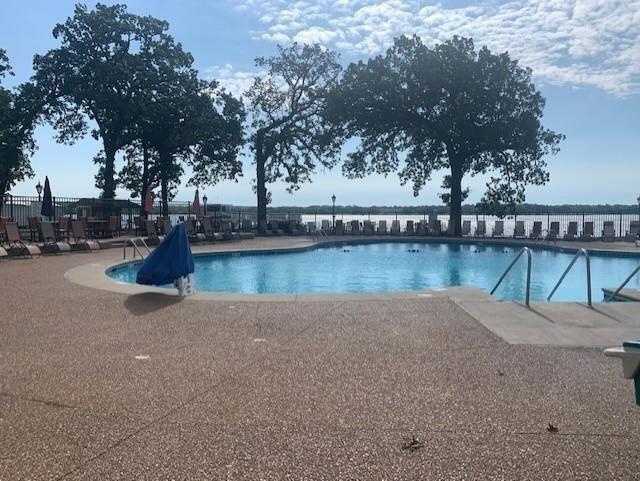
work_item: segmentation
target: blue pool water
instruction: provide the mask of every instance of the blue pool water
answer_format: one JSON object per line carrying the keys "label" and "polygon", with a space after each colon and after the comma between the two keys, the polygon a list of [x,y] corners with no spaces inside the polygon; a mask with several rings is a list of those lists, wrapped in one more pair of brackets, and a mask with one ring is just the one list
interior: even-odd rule
{"label": "blue pool water", "polygon": [[[247,293],[329,293],[406,291],[431,289],[465,285],[478,287],[488,292],[519,250],[518,246],[507,246],[474,244],[398,242],[325,247],[290,253],[203,255],[195,257],[196,289],[207,291]],[[544,301],[574,254],[539,248],[533,250],[531,299]],[[604,255],[592,253],[591,258],[593,300],[602,300],[602,287],[614,287],[620,284],[640,261],[640,257]],[[552,300],[586,300],[586,286],[584,260],[580,258],[555,295]],[[527,256],[523,256],[496,292],[496,296],[505,300],[520,300],[524,298]],[[139,264],[131,264],[109,271],[110,276],[121,281],[134,282]],[[637,276],[627,287],[640,288],[640,282]]]}

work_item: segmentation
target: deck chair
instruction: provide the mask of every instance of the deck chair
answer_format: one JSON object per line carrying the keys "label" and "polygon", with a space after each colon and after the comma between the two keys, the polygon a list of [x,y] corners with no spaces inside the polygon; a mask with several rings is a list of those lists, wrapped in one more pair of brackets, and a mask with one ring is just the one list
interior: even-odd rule
{"label": "deck chair", "polygon": [[157,245],[160,241],[156,228],[154,221],[146,219],[143,224],[145,228],[146,234],[146,242],[151,245]]}
{"label": "deck chair", "polygon": [[300,228],[297,220],[289,220],[287,224],[287,230],[289,234],[294,236],[299,235],[300,235]]}
{"label": "deck chair", "polygon": [[469,220],[463,220],[462,225],[462,235],[465,236],[470,236],[471,234],[471,221]]}
{"label": "deck chair", "polygon": [[514,234],[514,238],[524,238],[526,237],[525,228],[525,222],[523,221],[516,221],[515,223]]}
{"label": "deck chair", "polygon": [[111,236],[112,237],[116,237],[120,234],[121,226],[121,218],[118,216],[110,216],[109,218],[108,231]]}
{"label": "deck chair", "polygon": [[585,241],[589,241],[593,240],[594,236],[594,225],[593,221],[588,221],[583,223],[583,231],[580,240]]}
{"label": "deck chair", "polygon": [[371,235],[375,232],[373,224],[370,220],[365,220],[363,225],[363,229],[362,233],[366,235]]}
{"label": "deck chair", "polygon": [[575,240],[577,236],[577,234],[578,226],[577,228],[578,223],[574,221],[570,221],[572,222],[569,222],[567,230],[563,238],[565,240]]}
{"label": "deck chair", "polygon": [[197,233],[195,226],[195,222],[193,218],[187,218],[184,222],[187,233],[188,238],[191,243],[197,243],[206,240],[204,235]]}
{"label": "deck chair", "polygon": [[378,223],[377,233],[380,234],[387,234],[387,224],[386,220],[380,220]]}
{"label": "deck chair", "polygon": [[241,224],[241,230],[244,232],[253,232],[253,224],[251,220],[252,219],[242,219]]}
{"label": "deck chair", "polygon": [[324,232],[329,232],[331,229],[331,225],[329,220],[328,220],[325,219],[321,221],[321,230]]}
{"label": "deck chair", "polygon": [[400,224],[398,220],[394,220],[392,221],[391,230],[391,234],[396,234],[396,235],[400,234]]}
{"label": "deck chair", "polygon": [[630,227],[625,236],[625,241],[630,242],[635,242],[637,241],[640,234],[640,221],[631,221],[630,223]]}
{"label": "deck chair", "polygon": [[498,221],[495,221],[494,226],[492,232],[492,237],[503,237],[504,235],[504,221],[500,220],[496,220]]}
{"label": "deck chair", "polygon": [[268,224],[269,230],[271,231],[272,235],[282,235],[285,233],[279,227],[279,225],[278,221],[269,221]]}
{"label": "deck chair", "polygon": [[33,243],[34,240],[39,240],[40,227],[39,226],[40,219],[37,217],[28,217],[28,224],[30,235],[30,239]]}
{"label": "deck chair", "polygon": [[602,240],[603,241],[607,242],[611,242],[615,241],[615,233],[614,222],[612,221],[606,221],[603,223]]}
{"label": "deck chair", "polygon": [[317,226],[316,222],[310,221],[308,222],[307,223],[307,231],[309,235],[315,235],[317,227]]}
{"label": "deck chair", "polygon": [[16,222],[5,222],[4,226],[6,235],[6,241],[8,245],[7,252],[10,256],[23,256],[30,257],[32,256],[32,252],[27,245],[21,239],[18,227]]}
{"label": "deck chair", "polygon": [[442,234],[442,225],[440,220],[436,219],[429,226],[431,234],[435,236],[441,236]]}
{"label": "deck chair", "polygon": [[58,243],[56,237],[53,225],[51,222],[42,221],[40,224],[40,235],[43,242],[38,246],[43,254],[55,254],[59,253],[64,249],[61,249],[61,244],[67,247],[65,250],[70,250],[69,245],[62,242]]}
{"label": "deck chair", "polygon": [[360,234],[360,224],[358,220],[352,220],[350,224],[351,224],[351,233],[352,235],[356,235]]}
{"label": "deck chair", "polygon": [[143,221],[141,217],[139,216],[134,216],[133,220],[134,222],[135,235],[138,236],[142,234],[143,230]]}
{"label": "deck chair", "polygon": [[420,236],[424,236],[426,235],[428,231],[427,227],[426,222],[422,221],[418,221],[415,226],[415,233]]}
{"label": "deck chair", "polygon": [[202,225],[204,232],[204,239],[209,242],[214,242],[220,238],[215,234],[215,232],[212,218],[208,217],[204,217],[202,220]]}
{"label": "deck chair", "polygon": [[484,237],[486,234],[486,222],[483,220],[478,220],[475,232],[475,237]]}
{"label": "deck chair", "polygon": [[342,220],[336,220],[335,223],[335,230],[337,235],[344,235],[344,224]]}
{"label": "deck chair", "polygon": [[541,238],[542,236],[542,222],[540,221],[534,221],[533,228],[530,234],[530,239],[537,240]]}
{"label": "deck chair", "polygon": [[413,235],[414,233],[414,223],[412,220],[408,220],[407,222],[406,220],[406,227],[405,234],[408,235]]}
{"label": "deck chair", "polygon": [[80,220],[75,220],[71,222],[72,230],[72,234],[74,241],[71,245],[71,250],[89,250],[90,246],[86,237],[84,223]]}
{"label": "deck chair", "polygon": [[554,241],[558,239],[559,235],[560,227],[560,223],[556,221],[554,221],[550,223],[550,225],[549,230],[546,237],[546,240],[550,241]]}
{"label": "deck chair", "polygon": [[166,236],[171,230],[172,228],[172,224],[170,218],[165,217],[161,219],[161,223],[160,223],[162,234]]}
{"label": "deck chair", "polygon": [[437,214],[432,213],[428,215],[428,221],[427,228],[430,234],[433,234],[435,230],[435,225],[438,219]]}

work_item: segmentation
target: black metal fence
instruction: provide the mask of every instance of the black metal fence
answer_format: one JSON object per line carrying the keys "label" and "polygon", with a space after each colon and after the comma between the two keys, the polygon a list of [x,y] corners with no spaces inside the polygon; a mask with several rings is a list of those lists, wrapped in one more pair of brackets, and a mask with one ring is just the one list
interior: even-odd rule
{"label": "black metal fence", "polygon": [[[479,213],[463,214],[462,221],[466,221],[471,235],[475,234],[483,220],[485,227],[485,236],[492,236],[497,220],[503,223],[503,237],[514,237],[516,221],[523,221],[526,237],[534,231],[534,223],[539,222],[543,233],[550,231],[554,222],[558,224],[558,230],[561,238],[568,231],[570,222],[576,222],[578,236],[582,233],[585,223],[593,222],[593,236],[599,237],[603,231],[605,222],[613,222],[616,237],[623,237],[630,229],[631,221],[640,221],[640,214],[637,207],[620,208],[614,211],[582,212],[558,212],[556,207],[554,212],[529,212],[500,218]],[[440,221],[442,231],[446,233],[449,223],[449,215],[430,211],[407,213],[375,209],[365,212],[352,212],[339,208],[330,213],[310,213],[308,209],[297,209],[269,208],[267,215],[268,221],[285,223],[292,221],[333,231],[334,222],[340,220],[344,226],[345,231],[349,232],[353,221],[357,221],[361,227],[365,221],[371,222],[375,229],[383,220],[389,232],[395,220],[401,233],[406,231],[408,221],[415,225],[419,222],[431,224],[436,220]],[[106,219],[111,215],[120,215],[123,229],[133,229],[134,217],[142,214],[140,199],[109,199],[66,197],[57,197],[53,198],[54,210],[53,221],[65,216],[73,218],[90,217]],[[174,223],[187,217],[203,214],[231,222],[236,226],[250,224],[255,227],[257,216],[255,207],[239,207],[217,204],[202,206],[200,212],[194,212],[192,203],[187,201],[173,201],[168,204],[169,216]],[[0,217],[15,219],[20,228],[28,228],[28,217],[40,217],[41,201],[37,196],[14,196],[7,194],[3,202]],[[149,218],[155,219],[161,215],[162,206],[160,201],[155,201]]]}

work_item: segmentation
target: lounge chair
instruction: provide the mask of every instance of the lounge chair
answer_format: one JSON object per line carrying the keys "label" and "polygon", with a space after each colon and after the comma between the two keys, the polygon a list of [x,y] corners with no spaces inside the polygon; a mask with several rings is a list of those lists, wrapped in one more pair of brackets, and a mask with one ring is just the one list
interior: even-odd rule
{"label": "lounge chair", "polygon": [[578,224],[578,223],[574,221],[570,221],[572,222],[569,222],[567,230],[563,238],[565,240],[575,240],[577,236]]}
{"label": "lounge chair", "polygon": [[470,236],[471,234],[471,221],[469,220],[463,220],[462,225],[462,236]]}
{"label": "lounge chair", "polygon": [[134,223],[135,235],[137,236],[142,235],[143,229],[143,221],[141,217],[139,216],[134,216],[133,221],[134,219]]}
{"label": "lounge chair", "polygon": [[40,233],[42,242],[39,246],[40,250],[43,254],[54,254],[59,253],[62,251],[69,251],[70,247],[67,243],[61,242],[57,242],[55,231],[52,222],[41,221],[40,226]]}
{"label": "lounge chair", "polygon": [[160,220],[160,222],[161,230],[162,234],[166,236],[172,229],[173,227],[170,219],[171,218],[165,217]]}
{"label": "lounge chair", "polygon": [[406,220],[406,227],[405,234],[408,235],[413,235],[414,233],[414,223],[412,220],[408,220],[407,222]]}
{"label": "lounge chair", "polygon": [[602,240],[603,241],[607,242],[611,242],[615,241],[615,233],[614,222],[612,221],[606,221],[603,223]]}
{"label": "lounge chair", "polygon": [[329,220],[325,219],[321,221],[321,230],[325,233],[329,233],[331,230],[331,224]]}
{"label": "lounge chair", "polygon": [[204,232],[204,237],[206,241],[210,242],[214,242],[221,239],[221,237],[216,235],[213,224],[213,220],[209,217],[204,217],[202,220],[202,224]]}
{"label": "lounge chair", "polygon": [[631,221],[630,223],[630,227],[625,236],[625,241],[630,242],[635,242],[637,241],[639,236],[640,236],[640,221]]}
{"label": "lounge chair", "polygon": [[416,226],[415,233],[420,236],[426,236],[428,231],[427,227],[426,222],[422,221],[417,221]]}
{"label": "lounge chair", "polygon": [[[21,240],[19,230],[16,222],[5,222],[4,227],[5,227],[6,239],[8,246],[6,250],[9,256],[21,256],[32,257],[32,250],[31,248]],[[38,253],[37,249],[33,253]]]}
{"label": "lounge chair", "polygon": [[483,220],[478,220],[475,232],[475,237],[485,237],[486,233],[486,222]]}
{"label": "lounge chair", "polygon": [[398,220],[393,220],[391,226],[391,234],[399,235],[400,233],[400,224]]}
{"label": "lounge chair", "polygon": [[351,223],[351,234],[354,235],[359,235],[360,233],[360,224],[358,220],[352,220]]}
{"label": "lounge chair", "polygon": [[30,239],[32,242],[39,239],[40,228],[39,225],[40,219],[37,217],[28,217],[28,224],[30,235]]}
{"label": "lounge chair", "polygon": [[336,220],[335,223],[335,231],[336,235],[344,235],[344,224],[342,220]]}
{"label": "lounge chair", "polygon": [[145,228],[146,234],[146,242],[151,245],[157,245],[160,241],[159,236],[158,236],[155,223],[152,220],[146,219],[143,224]]}
{"label": "lounge chair", "polygon": [[317,227],[317,226],[316,222],[310,221],[311,222],[307,222],[307,231],[309,235],[315,235]]}
{"label": "lounge chair", "polygon": [[269,221],[268,224],[269,229],[273,235],[281,235],[285,234],[283,230],[279,228],[279,224],[278,221]]}
{"label": "lounge chair", "polygon": [[438,219],[438,218],[437,214],[431,213],[428,216],[427,231],[428,229],[429,234],[436,235],[438,234],[434,234],[436,227],[435,225]]}
{"label": "lounge chair", "polygon": [[594,225],[593,221],[588,221],[583,223],[583,231],[580,240],[585,241],[589,241],[593,240],[594,236]]}
{"label": "lounge chair", "polygon": [[441,221],[436,219],[430,226],[431,234],[435,236],[441,236],[442,234],[442,225]]}
{"label": "lounge chair", "polygon": [[187,218],[184,222],[188,238],[191,243],[197,243],[206,240],[206,236],[197,232],[195,226],[195,222],[193,218]]}
{"label": "lounge chair", "polygon": [[248,233],[249,232],[253,233],[253,224],[251,220],[252,219],[242,219],[241,224],[241,230]]}
{"label": "lounge chair", "polygon": [[110,216],[109,219],[108,229],[107,227],[108,232],[111,237],[116,237],[120,234],[121,226],[121,218],[118,216]]}
{"label": "lounge chair", "polygon": [[366,235],[370,235],[374,234],[375,231],[373,223],[369,220],[365,220],[363,224],[363,229],[362,233]]}
{"label": "lounge chair", "polygon": [[504,237],[504,221],[500,220],[496,220],[498,221],[495,221],[494,226],[492,232],[492,237]]}
{"label": "lounge chair", "polygon": [[524,238],[526,237],[525,228],[525,222],[523,221],[516,221],[515,223],[514,234],[514,238]]}
{"label": "lounge chair", "polygon": [[72,234],[74,241],[71,245],[71,250],[90,250],[91,247],[86,236],[85,231],[84,223],[80,220],[75,220],[71,222],[72,230]]}
{"label": "lounge chair", "polygon": [[549,230],[545,239],[549,241],[555,241],[558,239],[559,235],[560,227],[560,223],[556,221],[554,221],[550,223],[550,225]]}
{"label": "lounge chair", "polygon": [[387,234],[387,224],[386,220],[380,220],[378,223],[377,233],[380,234]]}
{"label": "lounge chair", "polygon": [[542,222],[540,221],[534,221],[533,228],[531,232],[529,237],[533,240],[537,240],[541,238],[542,236]]}

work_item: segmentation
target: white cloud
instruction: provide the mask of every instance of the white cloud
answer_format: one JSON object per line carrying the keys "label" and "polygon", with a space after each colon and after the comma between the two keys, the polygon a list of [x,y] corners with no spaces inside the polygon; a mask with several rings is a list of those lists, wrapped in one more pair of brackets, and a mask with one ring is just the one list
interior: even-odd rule
{"label": "white cloud", "polygon": [[254,34],[254,38],[281,43],[293,40],[301,42],[317,42],[340,51],[348,57],[362,57],[381,53],[401,34],[418,34],[428,43],[442,42],[455,34],[473,37],[477,44],[486,45],[494,51],[509,51],[512,56],[533,69],[538,79],[559,85],[593,86],[618,95],[626,95],[640,92],[640,0],[507,0],[499,3],[494,0],[480,0],[467,6],[449,7],[442,3],[426,4],[425,0],[226,0],[234,5],[254,14],[264,28]]}
{"label": "white cloud", "polygon": [[236,71],[231,64],[226,64],[224,65],[218,65],[207,68],[204,72],[205,76],[208,80],[216,80],[228,91],[235,96],[239,97],[250,88],[253,83],[255,76],[263,74],[261,71]]}

